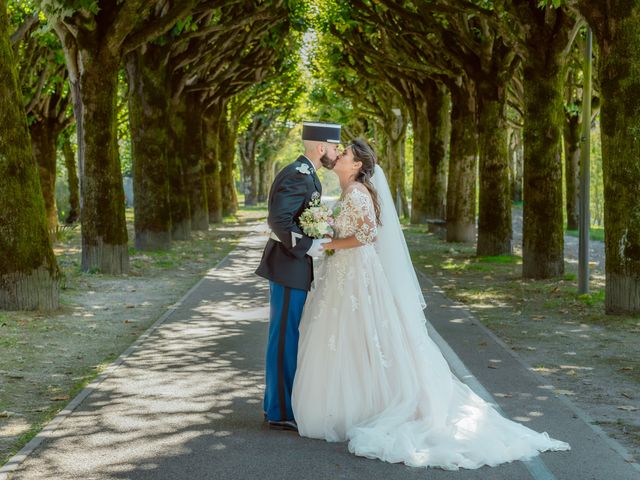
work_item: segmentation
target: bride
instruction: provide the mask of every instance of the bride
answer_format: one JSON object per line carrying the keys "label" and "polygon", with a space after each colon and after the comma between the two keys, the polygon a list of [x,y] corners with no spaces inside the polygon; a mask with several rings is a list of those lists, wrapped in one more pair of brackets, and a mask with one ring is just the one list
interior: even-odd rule
{"label": "bride", "polygon": [[569,445],[505,418],[454,376],[439,349],[427,334],[423,310],[425,304],[408,252],[383,171],[376,163],[375,153],[367,143],[358,139],[346,148],[333,169],[339,177],[343,193],[338,204],[334,228],[337,236],[323,248],[335,250],[320,266],[316,275],[316,287],[309,294],[301,319],[297,369],[292,394],[292,404],[300,435],[334,442],[348,440],[350,452],[361,456],[420,467],[437,467],[454,470],[528,459],[545,450],[569,450]]}

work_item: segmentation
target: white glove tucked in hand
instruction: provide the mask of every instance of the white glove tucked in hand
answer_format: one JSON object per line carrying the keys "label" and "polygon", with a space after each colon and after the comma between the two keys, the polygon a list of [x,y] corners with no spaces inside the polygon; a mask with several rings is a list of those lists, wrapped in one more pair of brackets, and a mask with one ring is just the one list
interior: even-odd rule
{"label": "white glove tucked in hand", "polygon": [[323,246],[322,245],[331,241],[331,238],[324,238],[320,239],[314,239],[312,245],[308,251],[307,250],[307,255],[313,257],[317,257],[321,256],[324,252]]}

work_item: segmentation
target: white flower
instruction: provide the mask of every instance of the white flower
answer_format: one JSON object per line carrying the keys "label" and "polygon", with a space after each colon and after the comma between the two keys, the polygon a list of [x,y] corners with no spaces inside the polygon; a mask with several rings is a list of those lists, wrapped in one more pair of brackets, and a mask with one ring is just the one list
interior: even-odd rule
{"label": "white flower", "polygon": [[[314,191],[311,197],[312,201],[319,200],[320,198],[320,193],[318,191]],[[305,165],[306,167],[306,164]]]}
{"label": "white flower", "polygon": [[296,167],[296,170],[303,174],[310,175],[311,173],[308,164],[304,163],[306,164],[302,164],[298,167]]}

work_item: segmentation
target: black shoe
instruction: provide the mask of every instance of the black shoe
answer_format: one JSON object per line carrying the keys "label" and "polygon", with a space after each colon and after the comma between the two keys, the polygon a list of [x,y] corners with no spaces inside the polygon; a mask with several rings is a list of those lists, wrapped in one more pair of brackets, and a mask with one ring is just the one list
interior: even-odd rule
{"label": "black shoe", "polygon": [[298,428],[296,422],[292,420],[287,420],[283,421],[268,421],[269,428],[275,430],[298,431]]}

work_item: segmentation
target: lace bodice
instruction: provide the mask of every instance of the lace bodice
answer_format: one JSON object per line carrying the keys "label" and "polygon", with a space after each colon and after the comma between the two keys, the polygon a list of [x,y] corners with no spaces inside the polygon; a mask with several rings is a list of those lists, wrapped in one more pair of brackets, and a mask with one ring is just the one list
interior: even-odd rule
{"label": "lace bodice", "polygon": [[337,202],[337,207],[338,211],[335,220],[335,229],[337,238],[346,238],[355,235],[356,239],[363,244],[371,244],[375,242],[377,231],[376,216],[372,200],[369,193],[356,186],[346,192],[343,200]]}

